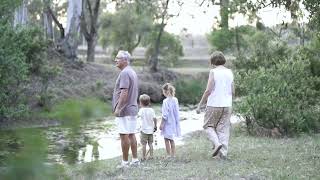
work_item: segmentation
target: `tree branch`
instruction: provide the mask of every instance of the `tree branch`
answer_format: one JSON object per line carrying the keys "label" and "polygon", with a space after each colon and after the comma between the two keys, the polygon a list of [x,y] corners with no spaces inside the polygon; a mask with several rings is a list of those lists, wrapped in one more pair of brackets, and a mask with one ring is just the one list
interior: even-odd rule
{"label": "tree branch", "polygon": [[47,6],[47,10],[50,15],[51,15],[53,20],[54,20],[55,23],[58,27],[60,31],[60,38],[63,39],[65,38],[65,31],[62,25],[58,20],[54,14],[53,13],[50,7],[51,6]]}
{"label": "tree branch", "polygon": [[133,49],[134,49],[140,44],[142,37],[142,35],[140,33],[138,36],[138,39],[136,43],[134,44]]}

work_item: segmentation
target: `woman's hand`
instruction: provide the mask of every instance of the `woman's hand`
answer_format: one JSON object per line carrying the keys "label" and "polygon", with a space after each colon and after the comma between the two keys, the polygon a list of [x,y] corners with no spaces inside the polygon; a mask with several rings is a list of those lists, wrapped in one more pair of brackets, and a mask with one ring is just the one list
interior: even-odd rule
{"label": "woman's hand", "polygon": [[121,116],[120,115],[120,110],[117,108],[116,108],[114,113],[113,114],[117,117]]}

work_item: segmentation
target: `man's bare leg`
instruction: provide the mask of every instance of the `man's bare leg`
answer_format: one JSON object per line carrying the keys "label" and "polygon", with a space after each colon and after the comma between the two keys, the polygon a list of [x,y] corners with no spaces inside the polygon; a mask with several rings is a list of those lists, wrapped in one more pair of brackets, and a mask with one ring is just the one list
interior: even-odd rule
{"label": "man's bare leg", "polygon": [[130,144],[130,142],[128,134],[120,134],[121,145],[122,151],[122,157],[123,161],[128,161],[128,155]]}
{"label": "man's bare leg", "polygon": [[132,155],[134,159],[137,159],[137,143],[136,139],[135,134],[129,134],[130,145],[131,147]]}

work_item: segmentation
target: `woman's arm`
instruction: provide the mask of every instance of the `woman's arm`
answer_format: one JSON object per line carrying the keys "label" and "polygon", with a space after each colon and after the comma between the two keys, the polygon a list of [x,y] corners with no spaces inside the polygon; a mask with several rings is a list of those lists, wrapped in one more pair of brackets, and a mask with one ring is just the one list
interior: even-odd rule
{"label": "woman's arm", "polygon": [[200,109],[203,104],[207,101],[208,97],[211,93],[214,87],[214,73],[212,72],[210,72],[208,80],[206,89],[203,94],[201,99],[196,110],[196,111],[199,115],[200,112]]}
{"label": "woman's arm", "polygon": [[232,98],[234,101],[235,97],[235,90],[234,83],[233,81],[231,87],[232,85],[231,89],[232,87]]}

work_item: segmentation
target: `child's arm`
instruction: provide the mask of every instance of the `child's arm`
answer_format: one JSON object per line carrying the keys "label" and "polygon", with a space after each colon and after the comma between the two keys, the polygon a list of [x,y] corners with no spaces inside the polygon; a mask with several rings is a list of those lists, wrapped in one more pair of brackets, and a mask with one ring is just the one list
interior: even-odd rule
{"label": "child's arm", "polygon": [[159,130],[163,130],[164,125],[165,121],[164,118],[162,118],[161,123],[159,128],[161,129]]}
{"label": "child's arm", "polygon": [[154,132],[158,131],[157,130],[157,119],[155,118],[153,118],[154,124]]}

